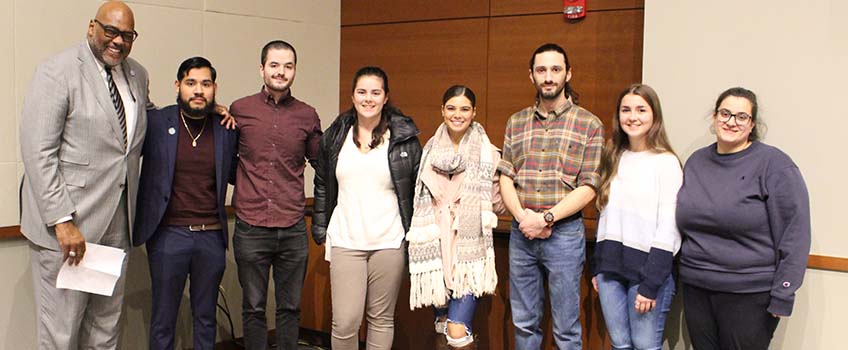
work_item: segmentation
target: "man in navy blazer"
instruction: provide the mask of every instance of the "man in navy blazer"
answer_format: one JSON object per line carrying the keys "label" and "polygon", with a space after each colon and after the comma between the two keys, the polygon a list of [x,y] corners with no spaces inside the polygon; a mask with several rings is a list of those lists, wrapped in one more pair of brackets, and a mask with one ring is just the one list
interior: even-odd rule
{"label": "man in navy blazer", "polygon": [[133,245],[137,246],[146,243],[152,283],[152,314],[150,330],[150,349],[173,349],[177,314],[186,280],[190,278],[190,296],[193,319],[194,349],[212,349],[215,343],[216,323],[215,317],[218,289],[226,265],[225,252],[228,240],[225,206],[226,193],[237,145],[237,132],[220,125],[221,116],[215,113],[216,71],[209,61],[201,57],[186,59],[179,67],[175,84],[178,96],[177,104],[158,110],[148,110],[147,134],[142,152],[143,159],[138,196],[138,209],[134,226]]}

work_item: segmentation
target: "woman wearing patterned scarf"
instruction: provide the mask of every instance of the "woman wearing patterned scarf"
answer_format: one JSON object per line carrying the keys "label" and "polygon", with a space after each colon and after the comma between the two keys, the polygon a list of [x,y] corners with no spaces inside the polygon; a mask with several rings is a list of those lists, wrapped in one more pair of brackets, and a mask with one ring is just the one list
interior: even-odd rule
{"label": "woman wearing patterned scarf", "polygon": [[496,212],[505,213],[498,191],[496,168],[500,156],[497,148],[491,144],[482,126],[473,120],[476,114],[475,95],[468,87],[456,85],[449,88],[444,94],[442,108],[443,123],[424,148],[415,188],[414,211],[410,230],[407,235],[411,279],[410,308],[435,306],[437,343],[445,343],[454,349],[471,349],[473,345],[471,323],[478,298],[484,294],[493,294],[497,283],[492,236],[492,230],[497,224]]}

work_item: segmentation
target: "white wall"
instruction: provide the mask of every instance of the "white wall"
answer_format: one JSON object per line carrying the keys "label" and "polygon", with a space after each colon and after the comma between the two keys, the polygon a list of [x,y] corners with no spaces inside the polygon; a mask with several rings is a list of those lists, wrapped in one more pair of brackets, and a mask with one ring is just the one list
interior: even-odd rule
{"label": "white wall", "polygon": [[[340,22],[340,2],[336,0],[249,0],[239,1],[217,0],[140,0],[128,2],[135,14],[136,28],[140,35],[130,55],[145,65],[151,76],[151,97],[160,107],[174,103],[175,95],[173,85],[178,65],[186,58],[197,55],[207,57],[217,69],[219,88],[217,98],[220,104],[228,104],[237,98],[258,92],[263,83],[258,72],[261,46],[270,40],[281,39],[290,42],[298,51],[298,71],[292,94],[317,108],[325,128],[338,113]],[[0,0],[0,124],[0,183],[0,227],[18,225],[17,188],[22,171],[18,142],[18,122],[24,95],[37,64],[58,51],[76,45],[84,39],[87,26],[101,2],[97,0]],[[35,319],[27,243],[23,240],[0,241],[0,275],[4,280],[0,290],[0,349],[35,349]],[[146,337],[150,313],[150,293],[146,256],[143,249],[134,249],[130,256],[130,266],[122,343],[124,349],[147,349]],[[235,272],[235,263],[230,250],[223,284],[236,324],[236,333],[240,336],[241,296]],[[178,325],[180,331],[177,348],[191,346],[189,305],[184,302]],[[219,337],[230,338],[228,326],[219,312]],[[306,193],[312,195],[312,170],[308,167],[306,175]],[[273,310],[273,301],[269,299],[269,310]]]}
{"label": "white wall", "polygon": [[[845,19],[848,3],[835,0],[790,1],[786,0],[704,1],[647,0],[645,4],[645,24],[643,82],[654,87],[661,98],[668,131],[673,145],[683,158],[716,140],[709,130],[709,114],[718,95],[727,88],[742,85],[758,94],[762,118],[769,127],[764,142],[778,147],[791,156],[799,166],[806,181],[811,197],[813,237],[812,254],[848,257],[848,238],[843,221],[835,219],[847,210],[848,187],[834,181],[847,170],[842,139],[848,123],[844,105],[844,82],[848,81],[848,23]],[[836,317],[848,312],[848,304],[841,296],[848,286],[848,273],[808,270],[806,281],[798,294],[793,317],[781,321],[773,343],[773,349],[819,349],[844,347],[837,337],[844,328]],[[681,336],[679,321],[669,337],[681,338],[674,348],[683,349],[687,340]]]}

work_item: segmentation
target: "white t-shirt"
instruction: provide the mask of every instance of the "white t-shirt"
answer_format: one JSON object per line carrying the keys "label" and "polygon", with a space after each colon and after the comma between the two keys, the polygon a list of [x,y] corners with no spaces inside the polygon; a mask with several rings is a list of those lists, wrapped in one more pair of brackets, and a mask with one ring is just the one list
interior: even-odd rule
{"label": "white t-shirt", "polygon": [[385,133],[383,142],[376,148],[362,154],[354,143],[352,129],[348,132],[339,154],[336,169],[336,176],[338,183],[338,199],[327,229],[329,246],[360,250],[396,249],[403,243],[404,233],[397,197],[391,177],[388,160],[389,131]]}

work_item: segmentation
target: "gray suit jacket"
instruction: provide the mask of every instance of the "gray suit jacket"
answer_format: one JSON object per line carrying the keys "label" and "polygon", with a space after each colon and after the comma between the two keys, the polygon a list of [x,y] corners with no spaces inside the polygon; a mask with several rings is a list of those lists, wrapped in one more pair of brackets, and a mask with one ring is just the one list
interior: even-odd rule
{"label": "gray suit jacket", "polygon": [[136,61],[128,57],[122,65],[129,87],[136,100],[137,115],[133,138],[128,153],[124,153],[123,139],[115,108],[87,42],[80,44],[49,58],[38,67],[24,101],[20,129],[21,150],[25,173],[22,195],[21,231],[34,244],[51,249],[59,249],[52,224],[65,216],[73,215],[74,222],[88,242],[99,242],[115,213],[123,191],[127,190],[129,230],[132,230],[139,175],[139,160],[147,124],[146,109],[149,105],[147,71]]}

